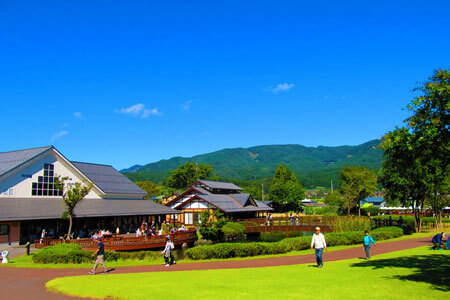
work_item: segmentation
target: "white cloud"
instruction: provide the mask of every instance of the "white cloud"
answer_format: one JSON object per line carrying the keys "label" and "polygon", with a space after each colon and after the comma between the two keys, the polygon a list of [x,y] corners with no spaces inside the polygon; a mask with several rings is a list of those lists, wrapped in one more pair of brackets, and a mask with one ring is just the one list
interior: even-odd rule
{"label": "white cloud", "polygon": [[142,112],[141,118],[147,118],[152,115],[159,116],[163,114],[156,108],[153,109],[144,109],[143,114]]}
{"label": "white cloud", "polygon": [[139,103],[129,107],[123,108],[116,110],[116,113],[130,115],[138,117],[139,116],[142,118],[147,118],[152,115],[158,116],[162,115],[161,111],[160,113],[158,109],[159,108],[147,109],[145,105],[141,103]]}
{"label": "white cloud", "polygon": [[76,112],[72,115],[74,115],[74,117],[78,118],[82,118],[83,116],[81,112]]}
{"label": "white cloud", "polygon": [[296,85],[292,83],[282,83],[275,86],[277,87],[271,88],[271,90],[274,94],[278,94],[280,92],[286,92],[293,88]]}
{"label": "white cloud", "polygon": [[58,132],[57,132],[52,136],[51,140],[52,142],[60,138],[69,134],[68,131],[63,130]]}
{"label": "white cloud", "polygon": [[184,103],[183,107],[183,111],[184,109],[185,111],[190,109],[192,104],[194,101],[195,100],[191,99],[189,100],[188,100]]}

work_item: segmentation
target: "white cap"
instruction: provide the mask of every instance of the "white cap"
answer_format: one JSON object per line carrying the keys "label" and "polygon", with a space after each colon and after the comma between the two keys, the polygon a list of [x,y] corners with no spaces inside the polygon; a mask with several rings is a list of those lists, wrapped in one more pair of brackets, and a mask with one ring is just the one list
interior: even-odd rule
{"label": "white cap", "polygon": [[320,231],[320,227],[316,227],[315,229],[316,231]]}

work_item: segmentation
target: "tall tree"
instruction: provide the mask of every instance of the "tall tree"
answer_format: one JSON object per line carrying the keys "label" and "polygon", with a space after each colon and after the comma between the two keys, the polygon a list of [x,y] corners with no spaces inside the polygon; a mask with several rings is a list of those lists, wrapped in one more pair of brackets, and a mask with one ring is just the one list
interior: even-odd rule
{"label": "tall tree", "polygon": [[344,197],[344,203],[343,203],[347,210],[347,215],[350,215],[351,209],[358,205],[359,209],[359,204],[361,200],[369,196],[375,192],[377,187],[377,178],[376,173],[363,166],[346,166],[340,172],[340,192]]}
{"label": "tall tree", "polygon": [[449,102],[450,96],[450,77],[449,70],[441,69],[435,71],[428,81],[415,90],[423,93],[419,96],[414,98],[408,106],[408,110],[412,112],[411,116],[405,120],[406,127],[396,129],[385,136],[385,140],[380,147],[385,150],[383,158],[383,165],[381,181],[385,188],[388,196],[398,198],[403,204],[414,207],[416,230],[420,233],[422,211],[425,203],[431,205],[436,214],[438,224],[440,221],[443,208],[449,203],[448,192],[449,157],[450,145],[449,126],[450,116],[449,112],[450,106]]}
{"label": "tall tree", "polygon": [[405,120],[410,130],[416,136],[418,149],[416,149],[420,154],[421,167],[426,171],[427,183],[429,190],[426,201],[431,206],[435,213],[437,223],[441,223],[442,214],[443,208],[449,205],[448,189],[450,152],[450,135],[449,131],[450,121],[450,74],[449,70],[441,69],[435,71],[429,80],[415,90],[423,93],[411,101],[407,109],[412,112],[411,116]]}
{"label": "tall tree", "polygon": [[181,165],[175,170],[170,171],[170,176],[166,179],[165,184],[169,187],[176,189],[184,189],[199,179],[217,179],[217,175],[213,174],[213,169],[211,165],[207,164],[199,164],[196,162],[187,162]]}
{"label": "tall tree", "polygon": [[92,188],[93,183],[83,184],[79,182],[67,184],[68,177],[55,176],[55,186],[62,191],[63,203],[65,210],[63,217],[69,217],[69,227],[67,237],[70,240],[73,222],[73,218],[75,218],[75,214],[74,211],[76,207],[89,193]]}
{"label": "tall tree", "polygon": [[415,223],[416,231],[420,232],[421,224],[421,218],[428,187],[426,176],[420,160],[420,154],[417,150],[417,137],[405,128],[399,128],[385,135],[384,140],[380,147],[384,150],[383,165],[381,172],[380,181],[385,190],[387,198],[398,200],[404,206],[414,208]]}
{"label": "tall tree", "polygon": [[281,164],[276,168],[274,177],[271,184],[269,194],[270,200],[275,202],[279,208],[284,210],[293,209],[298,209],[299,203],[303,199],[305,195],[305,191],[301,185],[298,181],[296,175],[287,167]]}

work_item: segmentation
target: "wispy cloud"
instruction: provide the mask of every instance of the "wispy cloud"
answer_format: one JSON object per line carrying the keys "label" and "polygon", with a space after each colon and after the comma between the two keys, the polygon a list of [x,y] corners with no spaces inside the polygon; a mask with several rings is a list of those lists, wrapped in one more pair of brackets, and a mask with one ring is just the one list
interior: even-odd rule
{"label": "wispy cloud", "polygon": [[159,116],[163,114],[156,108],[151,109],[147,109],[145,105],[141,103],[139,103],[129,107],[123,108],[116,110],[116,113],[123,114],[131,115],[136,117],[147,118],[152,115]]}
{"label": "wispy cloud", "polygon": [[55,133],[54,134],[51,139],[52,143],[53,142],[60,138],[69,134],[69,132],[64,130],[60,131],[59,131]]}
{"label": "wispy cloud", "polygon": [[286,92],[293,88],[296,85],[292,83],[281,83],[283,84],[278,84],[274,89],[273,87],[272,91],[274,94],[278,94],[280,92]]}
{"label": "wispy cloud", "polygon": [[141,117],[142,118],[148,118],[148,117],[153,115],[156,116],[160,116],[163,114],[157,109],[159,108],[155,108],[153,109],[144,109],[142,114]]}
{"label": "wispy cloud", "polygon": [[190,109],[192,104],[194,101],[193,99],[190,99],[186,101],[183,106],[183,110],[185,110],[185,111]]}
{"label": "wispy cloud", "polygon": [[83,114],[80,112],[76,112],[72,115],[74,115],[74,117],[79,118],[83,118]]}
{"label": "wispy cloud", "polygon": [[271,92],[275,94],[277,94],[281,92],[286,92],[293,88],[296,85],[293,83],[281,83],[275,86],[276,87],[270,86],[263,89],[266,91],[267,91]]}

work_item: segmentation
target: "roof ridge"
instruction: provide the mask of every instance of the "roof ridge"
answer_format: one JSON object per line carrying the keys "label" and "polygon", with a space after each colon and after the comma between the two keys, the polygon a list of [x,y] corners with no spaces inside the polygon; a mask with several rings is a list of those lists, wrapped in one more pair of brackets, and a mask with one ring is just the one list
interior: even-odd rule
{"label": "roof ridge", "polygon": [[38,149],[53,148],[55,147],[52,145],[48,146],[36,147],[23,149],[17,150],[15,150],[0,152],[0,154],[2,154],[16,152],[20,152],[25,151]]}
{"label": "roof ridge", "polygon": [[93,165],[108,166],[114,168],[112,165],[105,164],[91,163],[87,162],[73,161],[69,161],[72,163],[77,163],[86,164]]}
{"label": "roof ridge", "polygon": [[233,201],[241,207],[244,208],[244,207],[240,202],[233,198],[230,194],[227,194],[225,195],[232,199],[232,201]]}

